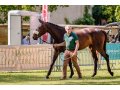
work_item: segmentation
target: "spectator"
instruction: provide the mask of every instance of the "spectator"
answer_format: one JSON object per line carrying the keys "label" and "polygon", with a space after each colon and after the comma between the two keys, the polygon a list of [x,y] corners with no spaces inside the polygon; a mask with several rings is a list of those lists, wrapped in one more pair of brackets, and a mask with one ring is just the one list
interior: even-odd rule
{"label": "spectator", "polygon": [[28,35],[24,37],[23,36],[22,44],[25,45],[30,45],[30,36]]}

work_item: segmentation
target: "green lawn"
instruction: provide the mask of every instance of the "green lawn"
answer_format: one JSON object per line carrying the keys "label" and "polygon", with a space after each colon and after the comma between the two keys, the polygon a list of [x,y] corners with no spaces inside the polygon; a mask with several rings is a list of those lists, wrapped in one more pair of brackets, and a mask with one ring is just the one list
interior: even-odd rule
{"label": "green lawn", "polygon": [[[45,79],[45,77],[47,73],[48,72],[42,71],[32,71],[16,72],[0,72],[0,84],[3,85],[3,84],[6,85],[120,85],[120,70],[111,70],[114,72],[114,76],[112,78],[109,74],[106,69],[102,70],[98,70],[98,71],[97,75],[93,78],[91,77],[93,70],[94,69],[85,69],[81,67],[81,70],[83,78],[80,80],[77,79],[77,76],[76,71],[74,77],[71,79],[68,78],[67,80],[60,80],[61,75],[62,77],[62,72],[52,72],[51,77],[50,75],[50,79]],[[68,70],[68,76],[70,72]]]}

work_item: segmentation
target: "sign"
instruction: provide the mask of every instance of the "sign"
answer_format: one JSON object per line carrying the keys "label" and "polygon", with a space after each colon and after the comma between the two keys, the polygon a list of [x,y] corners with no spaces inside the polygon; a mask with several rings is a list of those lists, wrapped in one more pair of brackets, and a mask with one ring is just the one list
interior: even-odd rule
{"label": "sign", "polygon": [[[109,55],[109,59],[112,60],[119,60],[120,58],[120,43],[108,43],[106,46],[107,54]],[[103,61],[103,56],[102,59]]]}

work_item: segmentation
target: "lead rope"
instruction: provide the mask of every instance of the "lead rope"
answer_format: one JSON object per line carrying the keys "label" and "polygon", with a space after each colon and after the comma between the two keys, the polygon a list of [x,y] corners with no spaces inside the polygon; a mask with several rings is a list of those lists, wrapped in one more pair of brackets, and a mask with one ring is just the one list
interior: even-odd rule
{"label": "lead rope", "polygon": [[[73,55],[65,59],[62,59],[61,57],[63,56],[59,56],[61,60],[63,61],[69,59],[73,57]],[[77,58],[80,62],[80,60],[77,55]]]}

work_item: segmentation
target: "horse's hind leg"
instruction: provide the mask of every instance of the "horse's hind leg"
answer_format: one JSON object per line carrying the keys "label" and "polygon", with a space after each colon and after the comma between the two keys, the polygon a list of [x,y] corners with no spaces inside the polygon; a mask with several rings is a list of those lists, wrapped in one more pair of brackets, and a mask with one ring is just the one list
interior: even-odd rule
{"label": "horse's hind leg", "polygon": [[97,64],[98,60],[96,52],[97,51],[92,49],[91,52],[92,52],[92,56],[94,61],[94,72],[92,76],[93,78],[97,73]]}
{"label": "horse's hind leg", "polygon": [[71,73],[69,77],[69,78],[73,78],[71,77],[75,74],[74,73],[71,60],[69,61],[69,65]]}
{"label": "horse's hind leg", "polygon": [[109,55],[105,53],[107,52],[104,51],[99,53],[105,58],[105,59],[107,63],[107,67],[108,71],[109,72],[112,77],[114,73],[111,71],[109,60]]}

